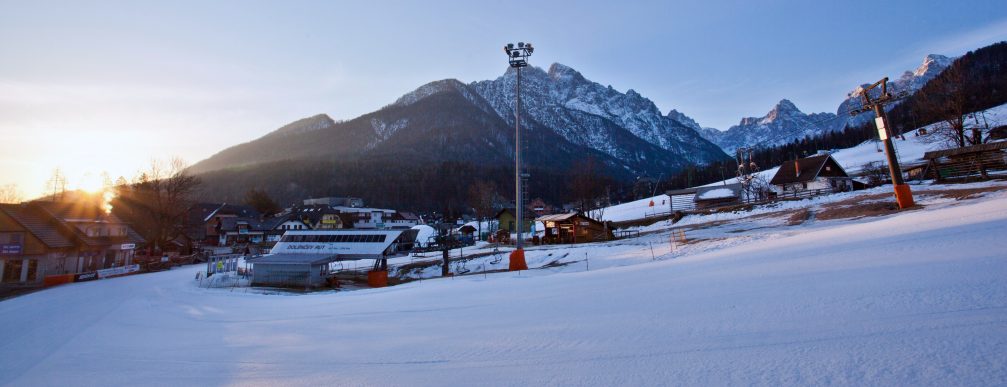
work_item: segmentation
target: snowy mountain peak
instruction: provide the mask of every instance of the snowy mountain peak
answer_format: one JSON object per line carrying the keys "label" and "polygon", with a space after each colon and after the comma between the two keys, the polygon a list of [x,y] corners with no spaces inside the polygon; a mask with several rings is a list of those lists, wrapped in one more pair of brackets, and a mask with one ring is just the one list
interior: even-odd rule
{"label": "snowy mountain peak", "polygon": [[914,76],[920,77],[936,71],[937,72],[931,75],[935,75],[950,65],[953,59],[943,55],[933,54],[929,54],[924,58],[923,62],[913,73]]}
{"label": "snowy mountain peak", "polygon": [[687,127],[693,128],[693,129],[698,131],[702,131],[704,129],[695,120],[685,114],[680,112],[675,109],[670,110],[666,116],[667,117],[680,123]]}
{"label": "snowy mountain peak", "polygon": [[581,73],[570,67],[559,63],[553,63],[549,68],[547,73],[550,78],[558,82],[575,81],[586,81],[586,80]]}
{"label": "snowy mountain peak", "polygon": [[446,79],[428,83],[411,92],[404,95],[397,100],[393,105],[407,106],[412,104],[427,97],[441,92],[450,91],[461,91],[467,89],[466,85],[456,79]]}

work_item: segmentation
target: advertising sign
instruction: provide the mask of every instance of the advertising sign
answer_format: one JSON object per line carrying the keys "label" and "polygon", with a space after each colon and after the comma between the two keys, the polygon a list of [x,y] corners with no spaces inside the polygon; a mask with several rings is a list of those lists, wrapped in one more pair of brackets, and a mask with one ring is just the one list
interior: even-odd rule
{"label": "advertising sign", "polygon": [[0,255],[20,255],[23,250],[21,244],[7,243],[9,244],[0,244]]}

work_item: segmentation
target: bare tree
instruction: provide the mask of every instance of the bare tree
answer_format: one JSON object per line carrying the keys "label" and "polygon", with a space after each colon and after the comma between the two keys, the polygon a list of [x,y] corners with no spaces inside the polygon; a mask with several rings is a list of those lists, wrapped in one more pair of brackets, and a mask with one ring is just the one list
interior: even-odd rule
{"label": "bare tree", "polygon": [[978,125],[973,126],[971,133],[967,133],[967,121],[974,107],[971,98],[973,91],[962,65],[952,65],[931,81],[926,90],[925,94],[919,97],[919,108],[922,114],[935,118],[938,122],[927,134],[932,142],[943,142],[951,146],[962,147],[983,143],[982,131]]}
{"label": "bare tree", "polygon": [[22,194],[15,184],[8,184],[0,187],[0,203],[21,203],[24,199]]}
{"label": "bare tree", "polygon": [[200,183],[199,179],[186,173],[186,164],[180,158],[172,158],[168,163],[153,159],[148,169],[140,172],[131,184],[119,187],[118,197],[113,207],[116,214],[132,224],[145,238],[154,249],[164,249],[168,242],[176,238],[183,233],[188,210],[191,206],[194,194]]}
{"label": "bare tree", "polygon": [[50,201],[56,201],[61,200],[66,190],[67,181],[65,176],[60,168],[55,168],[52,172],[50,179],[46,183],[43,194],[48,197]]}

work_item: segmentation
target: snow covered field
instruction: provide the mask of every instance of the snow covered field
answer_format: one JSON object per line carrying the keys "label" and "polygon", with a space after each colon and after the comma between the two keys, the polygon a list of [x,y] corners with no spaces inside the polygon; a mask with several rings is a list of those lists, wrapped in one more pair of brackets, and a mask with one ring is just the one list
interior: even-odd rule
{"label": "snow covered field", "polygon": [[[643,237],[602,244],[533,247],[527,252],[533,269],[554,261],[568,264],[521,272],[425,280],[388,288],[304,294],[266,294],[197,287],[194,276],[199,267],[63,286],[0,302],[0,384],[11,385],[614,385],[834,384],[849,385],[1004,385],[1007,378],[1007,186],[1003,182],[967,185],[914,187],[924,208],[875,217],[823,220],[814,218],[846,200],[863,200],[853,207],[883,201],[886,187],[828,200],[806,201],[753,214],[723,214],[718,218],[683,218],[691,242],[669,250],[669,225],[656,225]],[[941,195],[939,190],[977,188],[974,194]],[[469,265],[488,264],[485,257]],[[809,216],[791,214],[807,209]]]}

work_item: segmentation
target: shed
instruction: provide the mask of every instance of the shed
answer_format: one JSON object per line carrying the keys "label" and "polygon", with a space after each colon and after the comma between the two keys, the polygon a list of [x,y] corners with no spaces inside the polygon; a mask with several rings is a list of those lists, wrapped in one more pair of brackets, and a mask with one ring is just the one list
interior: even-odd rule
{"label": "shed", "polygon": [[743,186],[739,182],[734,184],[703,187],[697,188],[694,198],[695,207],[700,209],[717,207],[736,204],[740,202],[742,196]]}
{"label": "shed", "polygon": [[1000,171],[1007,170],[1007,141],[1001,141],[964,147],[926,152],[923,157],[928,163],[929,175],[939,181],[949,179],[977,177],[985,179],[989,177],[990,171]]}
{"label": "shed", "polygon": [[541,222],[545,226],[544,235],[542,239],[543,243],[580,243],[607,240],[612,239],[612,235],[611,231],[607,229],[603,223],[587,216],[580,212],[570,212],[572,213],[547,215],[535,219],[536,222]]}
{"label": "shed", "polygon": [[700,188],[685,188],[687,189],[670,190],[665,193],[670,197],[670,212],[695,210],[696,205],[695,201],[695,197],[699,189]]}

